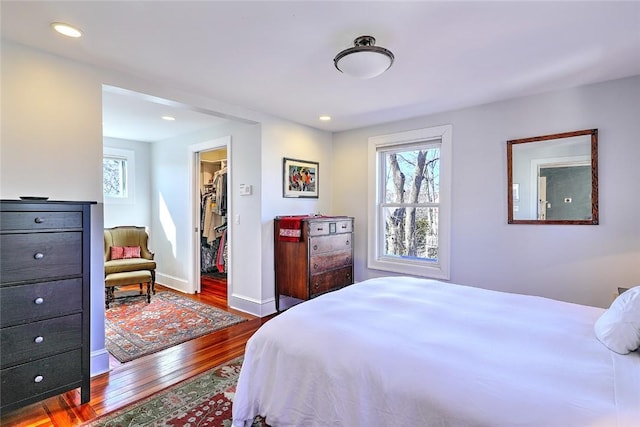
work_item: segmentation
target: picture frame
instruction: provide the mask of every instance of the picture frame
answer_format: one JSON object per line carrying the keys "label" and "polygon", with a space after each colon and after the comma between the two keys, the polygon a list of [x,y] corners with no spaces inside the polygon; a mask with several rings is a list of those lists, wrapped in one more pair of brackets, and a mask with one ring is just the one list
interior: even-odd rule
{"label": "picture frame", "polygon": [[283,198],[319,198],[319,163],[317,162],[288,158],[283,158]]}

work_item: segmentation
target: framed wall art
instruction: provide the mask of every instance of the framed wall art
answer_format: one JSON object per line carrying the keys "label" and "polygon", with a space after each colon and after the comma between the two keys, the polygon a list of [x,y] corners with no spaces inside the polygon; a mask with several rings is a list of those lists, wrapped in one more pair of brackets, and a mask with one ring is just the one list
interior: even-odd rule
{"label": "framed wall art", "polygon": [[318,198],[319,170],[319,163],[315,162],[288,158],[283,158],[283,197],[288,198]]}

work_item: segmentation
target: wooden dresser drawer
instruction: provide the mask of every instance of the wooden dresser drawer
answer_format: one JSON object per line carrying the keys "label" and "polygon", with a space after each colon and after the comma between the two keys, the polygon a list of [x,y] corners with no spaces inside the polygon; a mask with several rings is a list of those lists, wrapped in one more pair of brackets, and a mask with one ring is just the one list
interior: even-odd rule
{"label": "wooden dresser drawer", "polygon": [[[0,236],[0,250],[2,250],[2,257],[0,265],[0,279],[3,283],[33,280],[66,276],[82,275],[82,232],[64,232],[54,233],[42,232],[44,233],[20,234],[8,234]],[[10,252],[5,248],[11,248]]]}
{"label": "wooden dresser drawer", "polygon": [[351,250],[352,240],[352,234],[348,233],[346,234],[340,234],[318,237],[312,237],[310,240],[310,245],[309,252],[311,256],[325,252],[341,250]]}
{"label": "wooden dresser drawer", "polygon": [[308,224],[308,236],[320,236],[329,234],[329,222],[322,222],[310,221],[306,224]]}
{"label": "wooden dresser drawer", "polygon": [[310,296],[314,297],[326,292],[344,287],[353,283],[352,272],[352,267],[350,266],[344,268],[310,276]]}
{"label": "wooden dresser drawer", "polygon": [[78,349],[7,369],[0,370],[0,405],[3,406],[15,404],[23,400],[32,400],[37,399],[39,395],[50,395],[52,391],[59,389],[64,390],[75,384],[77,388],[80,384],[82,379],[81,364],[81,350]]}
{"label": "wooden dresser drawer", "polygon": [[308,236],[323,236],[332,234],[347,233],[352,233],[352,220],[337,220],[335,221],[308,221]]}
{"label": "wooden dresser drawer", "polygon": [[345,220],[341,221],[336,221],[336,233],[350,233],[353,231],[352,228],[352,221],[350,220]]}
{"label": "wooden dresser drawer", "polygon": [[331,252],[313,256],[310,259],[310,270],[311,274],[316,274],[333,269],[351,266],[352,262],[352,254],[351,249],[347,251],[343,251]]}
{"label": "wooden dresser drawer", "polygon": [[1,228],[4,232],[16,230],[30,230],[28,231],[57,229],[82,228],[82,212],[56,212],[35,211],[31,212],[3,212],[0,218]]}
{"label": "wooden dresser drawer", "polygon": [[71,279],[14,286],[0,287],[0,327],[10,326],[30,321],[78,312],[82,310],[82,278]]}
{"label": "wooden dresser drawer", "polygon": [[0,357],[0,367],[3,368],[15,364],[28,362],[43,357],[57,353],[82,347],[82,314],[74,314],[12,327],[2,328],[0,332],[0,337],[3,347]]}

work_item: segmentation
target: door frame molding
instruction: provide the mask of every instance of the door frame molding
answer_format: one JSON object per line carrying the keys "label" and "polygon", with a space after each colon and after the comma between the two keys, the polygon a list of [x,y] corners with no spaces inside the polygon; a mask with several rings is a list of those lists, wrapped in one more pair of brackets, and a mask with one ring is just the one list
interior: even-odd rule
{"label": "door frame molding", "polygon": [[[189,282],[191,285],[191,293],[200,293],[201,289],[200,274],[201,267],[200,256],[200,162],[199,152],[210,151],[217,149],[226,148],[227,152],[227,166],[229,171],[232,171],[232,159],[231,144],[232,140],[230,135],[206,141],[200,143],[189,145],[190,158],[189,173],[190,191],[189,203],[191,207],[190,223],[187,232],[191,234],[190,245],[190,257],[189,262],[192,267]],[[233,205],[231,197],[231,190],[232,173],[227,173],[227,218],[233,217]],[[231,295],[232,279],[232,257],[229,256],[228,260],[227,275],[227,301]],[[232,229],[231,222],[227,220],[227,236],[232,236]],[[233,239],[228,237],[228,254],[232,253],[231,247]]]}

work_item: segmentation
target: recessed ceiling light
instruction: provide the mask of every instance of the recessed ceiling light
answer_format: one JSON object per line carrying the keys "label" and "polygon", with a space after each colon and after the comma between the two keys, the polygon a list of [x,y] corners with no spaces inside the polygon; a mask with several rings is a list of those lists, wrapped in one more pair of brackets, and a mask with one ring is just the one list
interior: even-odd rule
{"label": "recessed ceiling light", "polygon": [[331,116],[327,115],[320,115],[319,118],[320,121],[329,121],[331,120]]}
{"label": "recessed ceiling light", "polygon": [[176,120],[175,117],[169,116],[162,116],[162,119],[168,121],[174,121]]}
{"label": "recessed ceiling light", "polygon": [[54,30],[59,33],[69,37],[77,38],[82,36],[82,31],[77,28],[65,23],[57,22],[53,22],[51,25]]}

